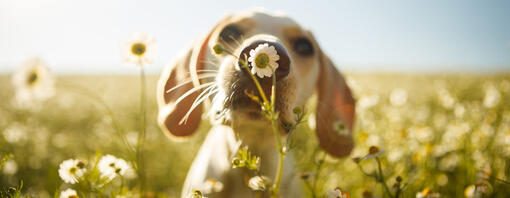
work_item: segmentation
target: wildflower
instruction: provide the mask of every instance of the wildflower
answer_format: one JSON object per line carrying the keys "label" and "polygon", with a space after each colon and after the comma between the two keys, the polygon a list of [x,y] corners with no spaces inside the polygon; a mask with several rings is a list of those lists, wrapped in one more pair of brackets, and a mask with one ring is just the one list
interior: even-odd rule
{"label": "wildflower", "polygon": [[217,192],[221,192],[223,189],[223,183],[222,183],[219,181],[212,178],[210,178],[206,180],[206,181],[203,185],[203,189],[204,193],[208,194],[210,193]]}
{"label": "wildflower", "polygon": [[77,198],[79,197],[76,191],[72,189],[69,188],[65,190],[60,193],[60,198]]}
{"label": "wildflower", "polygon": [[248,182],[248,186],[252,189],[256,191],[265,191],[269,185],[269,178],[268,178],[265,176],[255,176],[251,178],[250,178]]}
{"label": "wildflower", "polygon": [[394,106],[400,106],[404,105],[407,101],[407,97],[408,97],[406,90],[398,88],[392,91],[390,97],[390,103]]}
{"label": "wildflower", "polygon": [[85,164],[82,162],[78,160],[74,159],[64,160],[60,165],[58,171],[59,175],[64,182],[72,184],[78,183],[78,180],[86,173]]}
{"label": "wildflower", "polygon": [[243,149],[239,149],[238,152],[238,154],[232,161],[233,168],[238,168],[245,167],[251,170],[258,170],[260,167],[260,157],[254,156],[249,152],[248,147],[244,147]]}
{"label": "wildflower", "polygon": [[350,198],[350,194],[344,191],[343,191],[338,187],[332,190],[328,191],[329,198]]}
{"label": "wildflower", "polygon": [[432,191],[428,188],[425,188],[423,191],[419,192],[416,194],[416,198],[439,198],[440,196],[440,194],[438,193],[436,193]]}
{"label": "wildflower", "polygon": [[492,189],[489,183],[483,182],[479,182],[477,183],[469,186],[465,189],[464,193],[467,198],[472,198],[487,197],[484,195],[488,195],[491,194],[492,190]]}
{"label": "wildflower", "polygon": [[371,146],[369,149],[369,151],[367,155],[365,155],[364,159],[369,159],[377,157],[386,151],[382,150],[384,149],[379,149],[379,147],[375,146]]}
{"label": "wildflower", "polygon": [[13,124],[12,124],[6,129],[2,132],[3,134],[3,136],[6,142],[11,143],[15,143],[24,144],[28,138],[27,132],[27,128],[20,124],[16,123],[15,123]]}
{"label": "wildflower", "polygon": [[500,102],[501,98],[501,95],[499,91],[494,86],[490,85],[489,87],[488,85],[485,91],[485,94],[483,102],[484,106],[488,108],[492,108],[496,106]]}
{"label": "wildflower", "polygon": [[17,161],[11,160],[13,159],[9,159],[4,162],[3,167],[0,166],[1,170],[2,168],[2,173],[8,175],[12,175],[16,174],[18,170],[18,166],[16,162]]}
{"label": "wildflower", "polygon": [[202,192],[198,190],[194,190],[189,196],[189,198],[206,198],[208,197],[204,196]]}
{"label": "wildflower", "polygon": [[267,77],[271,77],[274,69],[275,71],[278,67],[278,64],[279,56],[274,46],[269,46],[268,43],[258,45],[255,49],[250,50],[249,54],[250,54],[248,60],[251,64],[252,67],[251,72],[255,74],[261,78]]}
{"label": "wildflower", "polygon": [[54,95],[54,78],[51,74],[43,61],[37,58],[26,61],[20,70],[13,75],[12,80],[13,85],[15,89],[15,104],[20,107],[27,107],[35,103],[47,100]]}
{"label": "wildflower", "polygon": [[154,57],[156,53],[156,48],[155,39],[150,35],[146,33],[137,32],[132,35],[129,40],[122,45],[122,50],[123,62],[131,64],[135,64],[141,67],[142,66],[147,64],[151,64]]}
{"label": "wildflower", "polygon": [[117,175],[122,176],[126,174],[127,172],[131,170],[131,168],[127,162],[125,160],[114,157],[116,156],[110,155],[106,155],[101,158],[98,164],[98,167],[102,177],[106,177],[110,180],[114,179]]}

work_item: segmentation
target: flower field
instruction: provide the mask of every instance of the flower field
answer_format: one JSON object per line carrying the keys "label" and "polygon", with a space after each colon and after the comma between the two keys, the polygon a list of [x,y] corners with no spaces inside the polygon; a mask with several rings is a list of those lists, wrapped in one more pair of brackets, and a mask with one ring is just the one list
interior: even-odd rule
{"label": "flower field", "polygon": [[[346,77],[356,99],[355,149],[348,158],[338,159],[327,156],[318,147],[314,132],[315,124],[312,120],[315,98],[307,108],[303,124],[299,125],[290,138],[294,145],[288,154],[298,156],[297,170],[309,197],[322,197],[335,196],[335,188],[354,197],[510,197],[510,75],[452,75],[372,74],[347,73]],[[52,95],[44,95],[44,100],[34,101],[35,96],[20,97],[17,93],[23,88],[14,83],[13,76],[0,76],[0,153],[2,157],[0,172],[1,196],[14,196],[22,180],[21,196],[42,197],[57,197],[64,194],[69,197],[74,194],[81,197],[137,197],[142,194],[147,197],[178,197],[187,171],[210,125],[203,121],[199,133],[188,141],[171,142],[156,124],[157,108],[155,97],[157,76],[146,76],[146,130],[144,134],[143,157],[138,156],[140,134],[140,80],[138,76],[57,76],[48,81],[46,88],[51,87]]]}

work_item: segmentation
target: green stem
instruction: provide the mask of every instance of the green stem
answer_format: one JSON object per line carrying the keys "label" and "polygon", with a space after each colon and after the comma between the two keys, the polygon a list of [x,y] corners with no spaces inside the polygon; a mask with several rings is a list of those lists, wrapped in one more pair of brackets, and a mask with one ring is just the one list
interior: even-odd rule
{"label": "green stem", "polygon": [[146,104],[145,89],[145,74],[144,70],[143,65],[140,65],[141,68],[140,73],[140,128],[140,133],[138,138],[137,147],[137,156],[138,168],[138,172],[140,179],[140,191],[143,197],[145,187],[146,175],[145,175],[144,152],[144,147],[146,132],[146,117],[145,108]]}
{"label": "green stem", "polygon": [[281,176],[283,171],[284,163],[285,152],[283,151],[277,123],[277,116],[275,108],[276,93],[276,79],[275,72],[273,69],[272,74],[271,101],[269,102],[259,82],[256,78],[250,71],[248,65],[245,60],[239,58],[230,52],[226,51],[231,55],[237,58],[241,63],[241,64],[246,70],[249,75],[252,79],[256,86],[264,102],[264,110],[268,112],[270,117],[273,132],[275,136],[278,151],[279,155],[278,167],[276,171],[273,187],[272,197],[278,197],[278,193],[281,180]]}
{"label": "green stem", "polygon": [[243,59],[238,59],[240,58],[231,53],[227,51],[227,53],[228,53],[236,58],[240,61],[242,65],[246,70],[247,72],[254,82],[263,100],[264,104],[264,108],[268,111],[271,109],[268,105],[270,104],[259,82],[256,78],[251,72],[247,64]]}
{"label": "green stem", "polygon": [[313,185],[312,194],[314,198],[317,197],[317,189],[318,177],[319,179],[321,169],[323,164],[326,157],[326,154],[325,151],[321,160],[319,160],[318,166],[317,164],[316,176],[315,176]]}
{"label": "green stem", "polygon": [[110,118],[112,122],[113,127],[125,146],[126,146],[129,153],[132,158],[135,155],[132,148],[133,148],[126,139],[122,128],[120,124],[116,118],[112,110],[104,100],[98,95],[96,93],[89,90],[83,87],[77,85],[73,85],[68,84],[64,85],[71,91],[77,94],[80,94],[90,98],[94,100],[104,108],[107,114]]}
{"label": "green stem", "polygon": [[386,192],[390,197],[394,197],[391,193],[387,185],[386,184],[384,176],[382,170],[382,168],[380,160],[377,156],[376,158],[377,164],[378,165],[379,179],[378,179],[380,183],[382,183],[383,186]]}

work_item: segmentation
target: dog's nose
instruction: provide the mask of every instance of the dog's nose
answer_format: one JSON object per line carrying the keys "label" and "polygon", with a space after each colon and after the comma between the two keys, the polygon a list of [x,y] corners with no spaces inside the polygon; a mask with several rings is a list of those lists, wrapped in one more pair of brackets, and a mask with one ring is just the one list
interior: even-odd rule
{"label": "dog's nose", "polygon": [[[275,49],[279,57],[279,59],[275,62],[279,65],[278,66],[275,72],[276,78],[277,81],[284,78],[285,77],[289,74],[290,68],[290,59],[288,54],[287,51],[283,45],[278,42],[274,42],[261,40],[257,40],[250,44],[242,50],[239,56],[239,58],[247,62],[250,69],[250,71],[253,66],[251,63],[246,60],[250,57],[250,52],[251,50],[255,50],[259,45],[268,43],[268,46],[274,46]],[[247,72],[246,70],[241,68],[243,71]],[[237,64],[241,65],[241,62]]]}

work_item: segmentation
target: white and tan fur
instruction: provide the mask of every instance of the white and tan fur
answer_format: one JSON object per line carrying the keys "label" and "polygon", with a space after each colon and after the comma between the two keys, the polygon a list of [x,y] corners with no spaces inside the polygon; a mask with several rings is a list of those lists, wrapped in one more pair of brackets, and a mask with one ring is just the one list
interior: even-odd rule
{"label": "white and tan fur", "polygon": [[[208,110],[210,119],[213,124],[189,171],[182,190],[182,197],[186,197],[195,189],[200,190],[207,179],[212,178],[224,183],[224,190],[208,197],[251,197],[255,195],[246,185],[247,179],[254,174],[243,169],[232,169],[231,161],[240,145],[249,147],[250,151],[262,158],[260,173],[272,178],[276,171],[278,152],[275,146],[275,139],[268,121],[262,116],[257,116],[257,112],[250,105],[244,106],[237,103],[249,103],[244,90],[254,91],[250,85],[251,79],[238,79],[242,71],[233,57],[226,55],[213,55],[212,46],[219,43],[235,54],[240,54],[245,47],[257,40],[280,43],[290,58],[290,68],[287,75],[277,82],[276,91],[277,110],[280,114],[279,123],[294,124],[295,116],[292,112],[293,107],[304,107],[310,96],[316,93],[319,101],[316,112],[316,133],[321,147],[333,156],[342,157],[349,154],[354,145],[351,133],[341,134],[336,132],[335,125],[341,121],[352,132],[354,116],[354,101],[344,79],[321,49],[312,34],[284,15],[260,10],[252,10],[227,16],[163,72],[158,83],[157,95],[159,107],[159,123],[164,132],[175,140],[185,139],[193,135],[200,123],[204,111]],[[281,197],[302,197],[301,184],[296,178],[292,152],[286,156],[280,192]],[[304,39],[313,52],[305,55],[296,49],[296,39]],[[235,26],[240,34],[226,36],[222,31],[229,26]],[[280,125],[283,137],[285,132]]]}

